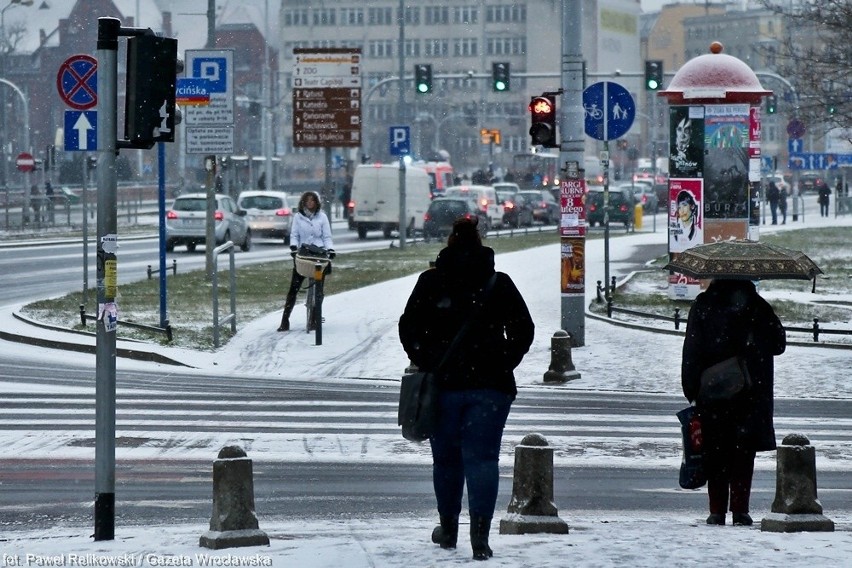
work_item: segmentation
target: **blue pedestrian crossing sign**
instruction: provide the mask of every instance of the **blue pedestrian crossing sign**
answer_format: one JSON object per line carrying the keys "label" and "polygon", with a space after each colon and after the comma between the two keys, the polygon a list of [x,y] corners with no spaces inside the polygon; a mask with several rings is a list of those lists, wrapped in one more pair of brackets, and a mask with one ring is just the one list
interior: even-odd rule
{"label": "blue pedestrian crossing sign", "polygon": [[584,130],[587,135],[598,140],[606,141],[617,139],[627,133],[632,125],[635,118],[635,103],[631,95],[624,87],[617,83],[605,81],[588,86],[583,92],[582,99],[585,115]]}
{"label": "blue pedestrian crossing sign", "polygon": [[410,154],[410,146],[411,142],[410,131],[410,126],[391,126],[389,129],[389,153],[394,156],[402,156]]}
{"label": "blue pedestrian crossing sign", "polygon": [[66,110],[64,124],[64,149],[67,151],[93,151],[97,150],[97,111]]}

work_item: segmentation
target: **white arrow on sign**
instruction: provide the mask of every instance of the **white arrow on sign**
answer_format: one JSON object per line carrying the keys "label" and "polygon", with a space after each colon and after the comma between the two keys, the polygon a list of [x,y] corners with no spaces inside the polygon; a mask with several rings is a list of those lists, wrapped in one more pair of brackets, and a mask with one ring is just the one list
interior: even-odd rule
{"label": "white arrow on sign", "polygon": [[73,126],[73,129],[78,131],[78,138],[79,150],[87,150],[88,137],[87,132],[94,128],[87,118],[85,113],[81,112],[78,119]]}

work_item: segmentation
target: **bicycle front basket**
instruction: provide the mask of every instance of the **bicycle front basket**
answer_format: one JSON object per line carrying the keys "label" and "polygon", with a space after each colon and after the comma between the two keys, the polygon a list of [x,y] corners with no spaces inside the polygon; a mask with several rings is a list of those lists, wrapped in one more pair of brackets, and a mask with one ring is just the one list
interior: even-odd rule
{"label": "bicycle front basket", "polygon": [[297,273],[302,276],[308,278],[314,278],[314,271],[316,263],[319,262],[324,270],[330,260],[326,259],[313,257],[304,257],[297,255],[294,260]]}

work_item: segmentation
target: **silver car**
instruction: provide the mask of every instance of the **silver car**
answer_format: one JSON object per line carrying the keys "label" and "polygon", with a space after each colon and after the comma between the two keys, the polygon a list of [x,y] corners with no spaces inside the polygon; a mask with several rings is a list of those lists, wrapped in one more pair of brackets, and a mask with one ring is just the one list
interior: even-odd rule
{"label": "silver car", "polygon": [[[166,250],[170,252],[178,245],[185,245],[190,252],[194,251],[198,244],[205,244],[206,236],[206,216],[207,198],[205,193],[192,193],[178,196],[166,214]],[[215,194],[215,238],[217,246],[229,241],[239,245],[243,251],[249,251],[251,247],[251,232],[245,218],[246,212],[238,207],[234,200],[229,195]]]}
{"label": "silver car", "polygon": [[240,208],[246,210],[246,217],[251,231],[254,236],[283,239],[284,244],[288,244],[293,217],[297,207],[298,197],[290,195],[284,192],[272,191],[262,191],[250,190],[240,193],[237,202]]}

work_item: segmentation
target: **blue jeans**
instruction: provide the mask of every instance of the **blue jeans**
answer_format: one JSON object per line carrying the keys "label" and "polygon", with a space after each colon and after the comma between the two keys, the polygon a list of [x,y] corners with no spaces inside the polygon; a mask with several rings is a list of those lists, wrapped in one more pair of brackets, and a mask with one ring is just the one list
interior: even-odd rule
{"label": "blue jeans", "polygon": [[490,389],[443,391],[440,395],[440,420],[436,431],[430,440],[433,458],[433,482],[439,516],[456,517],[460,514],[465,481],[468,489],[468,503],[470,515],[488,518],[493,517],[498,492],[499,478],[498,462],[503,431],[512,402],[511,395]]}

